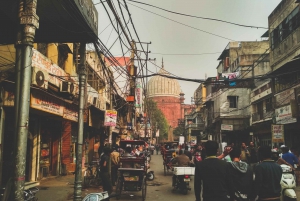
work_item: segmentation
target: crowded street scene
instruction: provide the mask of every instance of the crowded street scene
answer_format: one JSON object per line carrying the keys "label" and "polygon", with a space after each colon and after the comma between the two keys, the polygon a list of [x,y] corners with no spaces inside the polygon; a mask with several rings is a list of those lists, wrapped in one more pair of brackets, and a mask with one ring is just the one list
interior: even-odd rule
{"label": "crowded street scene", "polygon": [[0,201],[110,201],[114,200],[167,201],[300,201],[300,0],[203,0],[199,1],[163,0],[0,0]]}

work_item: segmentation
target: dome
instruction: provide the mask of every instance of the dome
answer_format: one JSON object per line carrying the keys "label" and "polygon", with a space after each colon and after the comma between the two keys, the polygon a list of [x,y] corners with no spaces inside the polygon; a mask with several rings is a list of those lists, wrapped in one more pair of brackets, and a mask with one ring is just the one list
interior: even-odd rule
{"label": "dome", "polygon": [[[147,85],[147,89],[148,97],[165,96],[180,97],[181,89],[179,83],[176,79],[173,79],[157,75],[150,79]],[[164,65],[162,65],[162,67],[158,74],[171,76],[169,72],[168,72],[164,69]]]}

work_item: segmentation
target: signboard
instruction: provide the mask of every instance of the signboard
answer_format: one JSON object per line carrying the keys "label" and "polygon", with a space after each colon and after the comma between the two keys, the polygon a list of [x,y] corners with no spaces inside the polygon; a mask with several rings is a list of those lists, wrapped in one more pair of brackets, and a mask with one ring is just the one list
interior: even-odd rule
{"label": "signboard", "polygon": [[294,90],[293,88],[289,89],[288,89],[282,92],[275,95],[273,96],[275,96],[276,106],[278,106],[285,105],[290,103],[290,100],[295,99],[295,95]]}
{"label": "signboard", "polygon": [[179,136],[179,143],[180,145],[184,144],[185,139],[184,136]]}
{"label": "signboard", "polygon": [[221,124],[221,130],[232,131],[233,131],[233,125]]}
{"label": "signboard", "polygon": [[272,142],[284,143],[284,125],[271,125],[272,135]]}
{"label": "signboard", "polygon": [[140,83],[137,83],[135,92],[136,96],[136,100],[135,107],[137,108],[141,108],[142,106],[142,96],[143,92],[142,94],[143,91],[141,86]]}
{"label": "signboard", "polygon": [[158,131],[157,129],[156,134],[156,135],[154,136],[159,137],[159,129]]}
{"label": "signboard", "polygon": [[116,126],[117,120],[117,111],[113,110],[106,110],[105,115],[104,127],[105,126]]}
{"label": "signboard", "polygon": [[291,105],[286,105],[288,106],[285,106],[275,109],[275,113],[276,123],[279,124],[286,124],[293,123],[297,122],[297,119],[295,118],[293,118],[292,112]]}
{"label": "signboard", "polygon": [[78,111],[77,113],[76,108],[74,105],[73,107],[68,105],[64,107],[63,116],[64,119],[67,119],[73,121],[78,122]]}
{"label": "signboard", "polygon": [[39,110],[47,112],[53,114],[61,116],[63,116],[64,111],[64,107],[62,105],[62,101],[51,96],[46,94],[43,94],[33,90],[31,94],[31,99],[30,103],[31,107]]}

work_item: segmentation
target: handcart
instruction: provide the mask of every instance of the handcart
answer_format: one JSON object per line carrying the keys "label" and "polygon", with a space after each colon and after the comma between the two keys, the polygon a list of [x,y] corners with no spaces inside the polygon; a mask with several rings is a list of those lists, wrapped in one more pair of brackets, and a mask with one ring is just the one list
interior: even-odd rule
{"label": "handcart", "polygon": [[[147,158],[143,155],[135,156],[131,156],[123,154],[123,156],[121,153],[120,158],[120,168],[118,168],[118,176],[116,189],[117,199],[119,199],[121,195],[123,190],[126,191],[141,191],[142,193],[142,201],[144,201],[146,198],[147,182],[146,184],[147,164]],[[144,146],[146,142],[139,140],[121,140],[120,142],[120,146],[123,150],[124,149],[129,146],[131,147],[137,145]]]}

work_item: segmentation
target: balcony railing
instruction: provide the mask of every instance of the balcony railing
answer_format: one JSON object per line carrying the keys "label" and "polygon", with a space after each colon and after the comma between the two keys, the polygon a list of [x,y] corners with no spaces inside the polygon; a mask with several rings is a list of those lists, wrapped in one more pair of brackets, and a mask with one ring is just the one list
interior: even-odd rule
{"label": "balcony railing", "polygon": [[254,122],[266,120],[270,118],[272,118],[272,116],[274,113],[274,111],[264,111],[262,112],[257,112],[252,114],[252,122]]}
{"label": "balcony railing", "polygon": [[202,130],[204,129],[204,123],[190,123],[192,124],[188,124],[184,127],[187,129]]}

